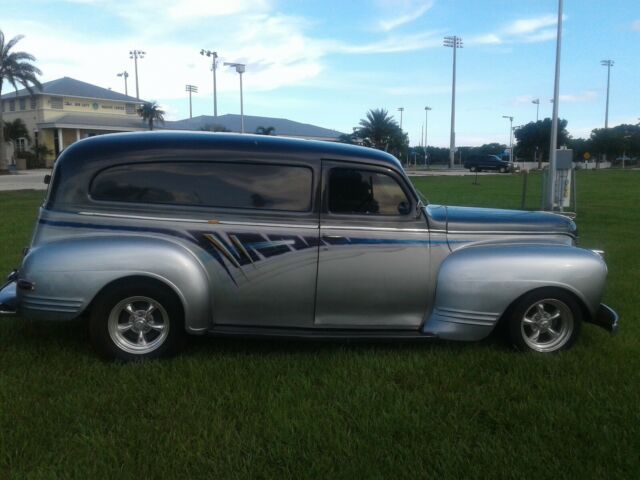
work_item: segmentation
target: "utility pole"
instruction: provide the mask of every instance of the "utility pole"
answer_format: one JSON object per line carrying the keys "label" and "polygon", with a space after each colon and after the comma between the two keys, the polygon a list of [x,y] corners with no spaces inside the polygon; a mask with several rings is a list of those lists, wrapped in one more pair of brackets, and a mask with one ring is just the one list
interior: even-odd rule
{"label": "utility pole", "polygon": [[128,95],[128,77],[129,75],[127,71],[126,70],[122,72],[117,74],[118,77],[123,77],[124,79],[125,91],[125,95],[129,96]]}
{"label": "utility pole", "polygon": [[549,210],[553,210],[555,206],[556,176],[556,156],[558,132],[559,83],[560,81],[560,61],[561,57],[562,27],[563,0],[558,0],[557,40],[556,45],[556,57],[555,70],[554,91],[550,149],[548,174],[547,205]]}
{"label": "utility pole", "polygon": [[242,76],[246,69],[246,65],[239,63],[233,63],[225,62],[224,65],[227,66],[234,67],[239,75],[240,87],[240,101],[241,129],[241,133],[243,134],[245,133],[244,126],[243,102],[243,85]]}
{"label": "utility pole", "polygon": [[456,76],[456,50],[463,47],[462,38],[457,36],[446,36],[444,39],[444,46],[447,47],[453,48],[453,65],[452,88],[451,126],[450,137],[450,155],[449,153],[450,163],[449,168],[453,168],[455,157],[455,98]]}
{"label": "utility pole", "polygon": [[513,121],[514,117],[512,116],[507,116],[503,115],[502,118],[509,119],[510,123],[509,136],[509,160],[511,164],[513,161]]}
{"label": "utility pole", "polygon": [[197,93],[198,91],[198,87],[193,85],[187,84],[185,88],[185,89],[189,94],[189,104],[190,118],[192,118],[192,93]]}
{"label": "utility pole", "polygon": [[139,92],[138,69],[138,65],[137,63],[139,58],[143,59],[146,54],[146,52],[139,50],[133,50],[129,52],[131,60],[132,59],[134,59],[135,71],[136,93],[136,98],[139,99]]}
{"label": "utility pole", "polygon": [[605,129],[609,128],[608,127],[609,105],[610,81],[610,75],[611,67],[614,66],[614,61],[609,59],[610,60],[602,60],[601,65],[607,67],[607,89],[606,98],[605,121]]}
{"label": "utility pole", "polygon": [[218,56],[217,52],[209,50],[201,49],[200,54],[208,57],[212,57],[212,62],[211,69],[213,73],[213,107],[214,117],[217,117],[217,89],[216,80],[217,60]]}
{"label": "utility pole", "polygon": [[427,156],[428,136],[428,112],[433,109],[429,106],[425,106],[425,127],[424,138],[425,158],[425,166],[427,162]]}
{"label": "utility pole", "polygon": [[532,103],[536,105],[536,122],[540,121],[539,120],[539,111],[540,99],[538,98],[534,100],[532,100]]}

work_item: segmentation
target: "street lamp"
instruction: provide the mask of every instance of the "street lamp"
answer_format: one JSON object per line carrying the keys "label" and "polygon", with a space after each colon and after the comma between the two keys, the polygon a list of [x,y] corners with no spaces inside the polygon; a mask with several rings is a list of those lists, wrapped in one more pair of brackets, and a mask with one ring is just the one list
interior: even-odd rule
{"label": "street lamp", "polygon": [[533,100],[532,101],[531,103],[536,105],[536,122],[540,121],[539,120],[539,113],[540,99],[538,98]]}
{"label": "street lamp", "polygon": [[453,168],[455,156],[455,97],[456,75],[456,50],[463,47],[462,38],[457,36],[445,36],[443,45],[446,47],[453,48],[453,65],[452,88],[451,126],[450,137],[450,152],[449,156],[450,160],[449,168]]}
{"label": "street lamp", "polygon": [[117,74],[118,77],[123,77],[124,79],[125,91],[125,95],[129,96],[128,95],[128,77],[129,75],[127,71],[126,70],[122,72]]}
{"label": "street lamp", "polygon": [[192,93],[197,93],[198,91],[198,87],[193,85],[187,84],[185,88],[185,89],[189,94],[189,100],[190,118],[192,118]]}
{"label": "street lamp", "polygon": [[554,89],[553,106],[549,162],[549,172],[547,195],[547,205],[550,210],[554,210],[556,183],[556,156],[558,132],[558,118],[559,96],[560,68],[562,33],[562,22],[563,0],[558,0],[558,7],[557,32]]}
{"label": "street lamp", "polygon": [[213,73],[213,105],[214,117],[217,117],[217,93],[216,78],[217,60],[218,56],[217,52],[209,50],[201,49],[200,54],[207,57],[212,57],[212,62],[211,69]]}
{"label": "street lamp", "polygon": [[234,67],[239,75],[240,87],[240,100],[241,122],[241,133],[244,133],[244,125],[243,102],[243,90],[242,75],[245,71],[246,67],[246,64],[225,62],[224,65],[227,66]]}
{"label": "street lamp", "polygon": [[614,66],[614,60],[602,60],[601,63],[602,66],[606,66],[608,71],[607,76],[607,88],[606,99],[605,122],[605,129],[609,128],[608,127],[609,101],[610,81],[610,71],[612,66]]}
{"label": "street lamp", "polygon": [[138,71],[138,64],[137,66],[138,59],[143,59],[146,54],[146,52],[139,50],[133,50],[129,52],[130,56],[130,59],[134,59],[135,70],[136,92],[136,98],[139,99],[139,94]]}
{"label": "street lamp", "polygon": [[425,166],[427,163],[427,155],[428,135],[428,112],[433,109],[429,106],[425,106],[425,130],[424,134],[425,162]]}
{"label": "street lamp", "polygon": [[509,116],[503,115],[502,118],[509,119],[510,123],[509,134],[509,155],[510,163],[514,162],[513,161],[513,121],[514,117],[513,116]]}

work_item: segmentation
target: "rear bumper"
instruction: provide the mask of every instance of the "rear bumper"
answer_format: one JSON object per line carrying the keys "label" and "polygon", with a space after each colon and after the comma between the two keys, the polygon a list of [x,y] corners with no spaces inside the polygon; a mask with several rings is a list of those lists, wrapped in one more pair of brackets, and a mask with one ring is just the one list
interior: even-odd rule
{"label": "rear bumper", "polygon": [[0,315],[4,316],[15,315],[17,310],[17,297],[16,293],[17,271],[13,271],[7,278],[7,282],[0,289]]}
{"label": "rear bumper", "polygon": [[592,319],[590,323],[597,325],[615,335],[619,327],[619,315],[612,309],[608,305],[601,304],[598,309],[595,316]]}

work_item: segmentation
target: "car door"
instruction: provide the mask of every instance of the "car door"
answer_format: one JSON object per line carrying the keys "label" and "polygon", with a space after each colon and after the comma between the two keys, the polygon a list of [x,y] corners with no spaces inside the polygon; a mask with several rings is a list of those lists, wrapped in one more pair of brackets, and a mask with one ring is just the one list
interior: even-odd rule
{"label": "car door", "polygon": [[429,261],[429,233],[424,215],[416,216],[416,200],[405,179],[392,169],[379,166],[323,160],[322,165],[322,206],[320,222],[320,237],[315,322],[317,326],[336,328],[366,328],[417,329],[422,323],[428,305]]}

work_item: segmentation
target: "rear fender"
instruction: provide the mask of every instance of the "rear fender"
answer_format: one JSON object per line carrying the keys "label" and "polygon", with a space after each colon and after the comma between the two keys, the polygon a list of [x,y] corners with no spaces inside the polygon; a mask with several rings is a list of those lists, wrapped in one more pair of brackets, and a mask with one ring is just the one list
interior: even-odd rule
{"label": "rear fender", "polygon": [[208,276],[200,261],[181,244],[165,239],[124,235],[120,236],[81,237],[74,239],[66,239],[42,244],[31,249],[25,258],[18,277],[33,283],[33,291],[18,290],[18,312],[25,317],[52,320],[66,320],[76,317],[85,311],[102,288],[114,281],[133,276],[149,277],[160,281],[174,290],[182,302],[185,314],[185,325],[187,330],[193,333],[208,330],[211,318],[211,299]]}
{"label": "rear fender", "polygon": [[442,263],[437,279],[434,307],[423,328],[425,332],[436,334],[441,338],[455,340],[479,340],[487,336],[510,305],[518,298],[529,291],[543,287],[556,287],[570,291],[584,304],[592,317],[596,314],[606,281],[607,269],[601,257],[592,251],[568,246],[554,245],[513,245],[509,246],[483,246],[461,249],[453,253]]}

